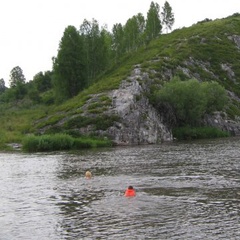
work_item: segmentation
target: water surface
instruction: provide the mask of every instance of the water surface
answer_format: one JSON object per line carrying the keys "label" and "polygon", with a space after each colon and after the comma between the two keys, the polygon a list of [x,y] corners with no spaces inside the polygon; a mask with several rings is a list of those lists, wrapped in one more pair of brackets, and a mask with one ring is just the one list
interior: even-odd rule
{"label": "water surface", "polygon": [[[229,138],[224,139],[162,144],[164,145],[159,145],[124,147],[109,149],[85,150],[74,153],[0,154],[0,239],[5,240],[70,239],[212,239],[240,239],[240,138]],[[128,185],[134,185],[138,195],[134,198],[123,198],[124,191]],[[86,170],[91,170],[93,176],[92,180],[85,180],[84,175]]]}

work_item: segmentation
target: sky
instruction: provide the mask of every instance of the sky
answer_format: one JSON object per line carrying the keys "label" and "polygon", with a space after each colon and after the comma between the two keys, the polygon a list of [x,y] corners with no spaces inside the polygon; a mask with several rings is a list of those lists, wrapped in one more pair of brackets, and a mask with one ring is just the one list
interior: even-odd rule
{"label": "sky", "polygon": [[[158,3],[161,11],[166,0],[5,0],[1,0],[0,5],[0,79],[3,78],[6,86],[9,86],[10,71],[18,65],[23,71],[26,81],[30,81],[37,73],[52,70],[52,57],[56,57],[60,41],[67,26],[72,25],[78,29],[85,19],[91,22],[93,18],[98,21],[100,27],[106,24],[111,32],[113,24],[120,23],[124,26],[128,19],[141,12],[146,18],[151,2]],[[198,22],[207,18],[214,20],[224,18],[236,13],[240,13],[240,0],[168,0],[175,18],[175,22],[172,30],[184,27],[188,27]]]}

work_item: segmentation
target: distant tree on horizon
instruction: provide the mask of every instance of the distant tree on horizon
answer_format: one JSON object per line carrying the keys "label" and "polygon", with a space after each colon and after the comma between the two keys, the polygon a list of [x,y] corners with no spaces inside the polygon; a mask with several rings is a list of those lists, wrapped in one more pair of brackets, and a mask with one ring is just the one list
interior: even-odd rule
{"label": "distant tree on horizon", "polygon": [[143,46],[143,39],[145,27],[145,20],[143,15],[139,13],[139,14],[134,16],[127,21],[123,29],[124,31],[124,38],[125,44],[124,44],[126,48],[126,52],[136,51],[142,44]]}
{"label": "distant tree on horizon", "polygon": [[79,33],[81,38],[83,42],[85,53],[86,61],[87,79],[89,83],[92,79],[94,79],[100,72],[104,71],[110,60],[111,43],[112,39],[111,40],[111,35],[106,29],[106,27],[102,27],[101,30],[97,20],[93,19],[92,20],[91,22],[84,19],[84,20],[80,27]]}
{"label": "distant tree on horizon", "polygon": [[4,92],[6,88],[4,79],[2,77],[0,80],[0,93],[3,93]]}
{"label": "distant tree on horizon", "polygon": [[10,77],[9,84],[10,82],[10,87],[15,87],[21,84],[25,84],[26,79],[25,78],[24,73],[23,75],[23,70],[18,66],[17,66],[13,68],[10,73]]}
{"label": "distant tree on horizon", "polygon": [[146,38],[147,42],[149,42],[153,39],[157,38],[160,34],[162,29],[161,21],[159,13],[160,9],[160,7],[158,3],[151,2],[149,11],[148,11],[147,15],[146,26],[146,31],[145,29],[146,34]]}
{"label": "distant tree on horizon", "polygon": [[161,11],[162,21],[162,22],[165,27],[167,33],[168,33],[168,29],[171,30],[173,25],[175,21],[174,15],[172,11],[172,8],[168,2],[167,1],[164,3],[164,7],[162,7],[163,11],[162,13]]}

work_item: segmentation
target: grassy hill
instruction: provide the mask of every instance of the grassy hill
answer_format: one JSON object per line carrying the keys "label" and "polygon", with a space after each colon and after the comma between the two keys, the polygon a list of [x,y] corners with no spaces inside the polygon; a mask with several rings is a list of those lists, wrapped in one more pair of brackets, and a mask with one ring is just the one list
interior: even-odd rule
{"label": "grassy hill", "polygon": [[109,92],[115,89],[118,89],[123,80],[130,81],[134,69],[138,66],[143,74],[147,74],[147,84],[143,78],[139,79],[139,83],[148,87],[147,95],[149,96],[165,82],[170,80],[175,76],[179,76],[182,80],[195,78],[200,81],[216,81],[227,89],[231,100],[226,109],[227,117],[235,121],[240,117],[240,67],[240,14],[235,14],[224,19],[220,19],[212,21],[208,20],[198,23],[190,27],[176,30],[169,34],[164,34],[150,44],[127,56],[119,63],[96,80],[96,82],[77,96],[60,105],[44,106],[18,103],[14,105],[7,105],[0,104],[0,109],[1,113],[0,120],[1,124],[0,135],[0,149],[6,149],[6,143],[21,143],[24,136],[31,133],[45,133],[45,134],[65,132],[71,134],[75,134],[77,129],[90,127],[90,130],[105,130],[111,126],[114,122],[119,120],[117,115],[110,113],[113,99],[109,96]]}

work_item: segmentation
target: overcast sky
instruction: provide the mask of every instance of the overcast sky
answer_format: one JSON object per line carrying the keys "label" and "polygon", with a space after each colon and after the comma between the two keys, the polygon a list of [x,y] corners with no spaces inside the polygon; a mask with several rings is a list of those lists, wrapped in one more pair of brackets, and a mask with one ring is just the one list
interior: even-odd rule
{"label": "overcast sky", "polygon": [[[78,30],[84,19],[91,21],[93,18],[98,21],[100,27],[107,23],[110,32],[114,23],[120,23],[125,24],[128,19],[141,12],[146,18],[152,0],[1,0],[0,5],[1,14],[0,15],[0,78],[4,79],[7,86],[8,84],[10,72],[14,67],[18,66],[22,69],[27,81],[31,80],[36,73],[43,71],[52,70],[52,57],[57,55],[58,46],[64,31],[67,26],[74,25]],[[191,25],[206,18],[213,19],[226,17],[235,13],[240,13],[240,0],[168,0],[169,3],[175,16],[175,22],[173,29],[191,26]],[[162,11],[165,0],[156,0],[152,2],[158,3]]]}

